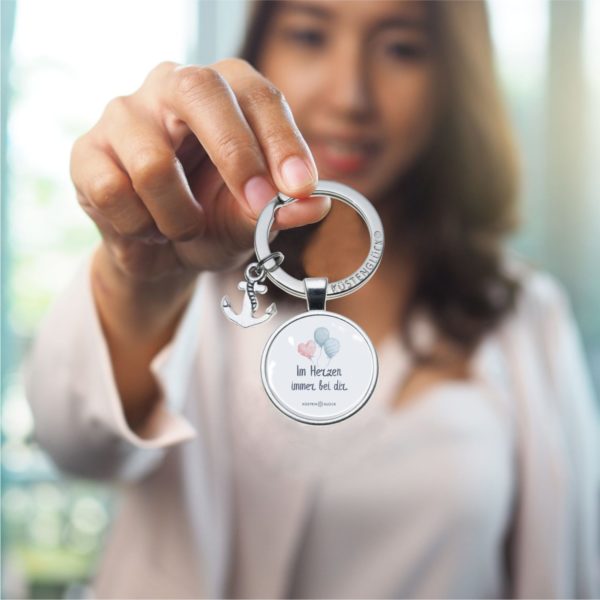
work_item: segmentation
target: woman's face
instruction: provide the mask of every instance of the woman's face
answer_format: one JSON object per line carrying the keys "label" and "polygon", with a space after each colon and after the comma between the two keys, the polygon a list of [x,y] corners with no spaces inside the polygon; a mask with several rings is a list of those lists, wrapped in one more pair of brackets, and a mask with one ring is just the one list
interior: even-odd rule
{"label": "woman's face", "polygon": [[285,95],[297,123],[314,155],[321,179],[333,179],[350,185],[375,202],[386,193],[422,152],[430,139],[435,117],[435,60],[427,22],[428,10],[427,3],[409,0],[334,2],[323,0],[285,0],[279,3],[267,32],[259,64],[260,71]]}

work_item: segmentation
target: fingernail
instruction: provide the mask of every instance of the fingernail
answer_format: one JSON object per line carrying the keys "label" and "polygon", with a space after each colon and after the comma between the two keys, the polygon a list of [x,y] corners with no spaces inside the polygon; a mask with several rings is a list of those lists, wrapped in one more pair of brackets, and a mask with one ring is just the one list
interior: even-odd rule
{"label": "fingernail", "polygon": [[287,187],[293,190],[305,187],[314,182],[316,178],[315,175],[304,160],[296,156],[294,156],[285,160],[281,167],[281,175]]}
{"label": "fingernail", "polygon": [[263,208],[276,196],[277,192],[267,180],[267,179],[261,176],[255,176],[248,180],[244,187],[244,194],[250,207],[256,215],[259,215]]}

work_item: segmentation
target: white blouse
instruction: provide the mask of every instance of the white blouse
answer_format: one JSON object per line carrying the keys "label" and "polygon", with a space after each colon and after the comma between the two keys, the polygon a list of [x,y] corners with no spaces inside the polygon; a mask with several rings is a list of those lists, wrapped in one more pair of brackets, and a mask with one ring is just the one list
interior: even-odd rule
{"label": "white blouse", "polygon": [[440,382],[403,407],[392,408],[395,393],[411,364],[400,337],[392,333],[377,349],[381,373],[373,396],[356,415],[330,426],[310,426],[288,418],[271,404],[260,383],[260,354],[272,330],[306,306],[300,299],[278,305],[278,313],[269,323],[246,329],[231,324],[220,312],[220,298],[225,294],[238,301],[237,274],[201,273],[191,300],[172,340],[153,360],[151,367],[163,390],[162,399],[143,431],[131,431],[125,420],[89,283],[90,255],[42,324],[27,365],[27,392],[34,416],[36,439],[65,473],[113,482],[121,489],[121,502],[92,587],[96,598],[260,597],[265,598],[544,598],[600,596],[600,436],[597,413],[577,331],[564,289],[550,276],[514,260],[506,265],[521,277],[525,288],[516,312],[483,341],[472,360],[469,380]]}

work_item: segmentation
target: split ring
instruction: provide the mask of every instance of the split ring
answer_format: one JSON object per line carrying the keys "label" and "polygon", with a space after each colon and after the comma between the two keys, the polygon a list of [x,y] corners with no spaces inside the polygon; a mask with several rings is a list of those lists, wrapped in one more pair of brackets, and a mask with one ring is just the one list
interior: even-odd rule
{"label": "split ring", "polygon": [[[333,299],[343,297],[363,286],[379,267],[383,253],[384,237],[382,222],[376,210],[366,197],[347,185],[332,181],[320,180],[311,196],[326,196],[346,203],[358,212],[368,228],[370,239],[370,247],[367,257],[356,271],[343,279],[327,284],[327,299]],[[273,255],[269,246],[269,234],[275,218],[276,211],[287,204],[298,201],[298,199],[279,193],[269,204],[265,206],[258,219],[255,232],[255,251],[260,264],[264,264]],[[277,286],[295,297],[306,298],[306,289],[302,280],[292,277],[282,269],[280,263],[273,268],[266,271],[266,275]]]}

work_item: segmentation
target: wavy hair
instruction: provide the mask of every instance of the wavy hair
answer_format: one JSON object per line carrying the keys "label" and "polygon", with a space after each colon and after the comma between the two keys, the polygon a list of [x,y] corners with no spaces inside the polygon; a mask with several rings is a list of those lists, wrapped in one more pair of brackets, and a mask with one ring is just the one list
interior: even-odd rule
{"label": "wavy hair", "polygon": [[[415,265],[415,278],[401,316],[403,340],[417,362],[441,362],[439,358],[417,347],[411,326],[415,314],[424,310],[437,332],[454,345],[468,352],[514,308],[521,283],[504,270],[504,238],[518,227],[520,220],[518,209],[520,166],[512,131],[497,81],[486,6],[482,0],[455,0],[451,2],[427,2],[434,50],[440,67],[438,71],[444,96],[436,130],[428,148],[396,184],[397,194],[392,194],[393,218],[386,228],[388,237],[401,237]],[[260,70],[261,43],[279,2],[261,0],[254,3],[249,15],[245,38],[238,55]],[[286,257],[286,271],[300,279],[306,276],[302,264],[303,250],[320,223],[280,232],[276,241]],[[273,297],[281,299],[284,294],[276,288]]]}

